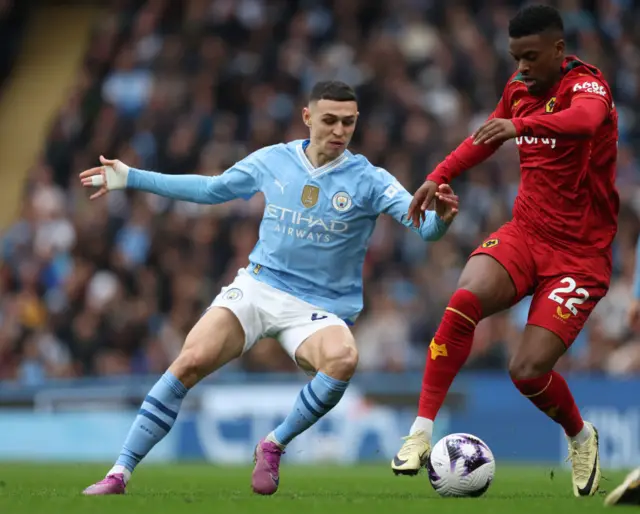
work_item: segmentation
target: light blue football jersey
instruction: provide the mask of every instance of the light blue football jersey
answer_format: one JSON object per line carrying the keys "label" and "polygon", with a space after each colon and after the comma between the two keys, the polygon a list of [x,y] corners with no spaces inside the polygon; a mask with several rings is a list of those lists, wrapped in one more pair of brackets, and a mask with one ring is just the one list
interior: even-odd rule
{"label": "light blue football jersey", "polygon": [[248,269],[255,278],[344,319],[352,323],[363,308],[363,265],[369,241],[379,215],[385,213],[418,233],[425,240],[438,240],[449,227],[432,211],[427,212],[426,220],[416,229],[406,215],[412,196],[389,172],[373,165],[363,156],[346,151],[337,159],[315,169],[304,153],[309,140],[300,140],[263,148],[251,154],[217,177],[193,175],[176,176],[131,169],[127,181],[127,187],[148,191],[175,199],[207,204],[218,204],[237,198],[248,199],[260,191],[264,194],[266,204],[257,243],[250,255]]}

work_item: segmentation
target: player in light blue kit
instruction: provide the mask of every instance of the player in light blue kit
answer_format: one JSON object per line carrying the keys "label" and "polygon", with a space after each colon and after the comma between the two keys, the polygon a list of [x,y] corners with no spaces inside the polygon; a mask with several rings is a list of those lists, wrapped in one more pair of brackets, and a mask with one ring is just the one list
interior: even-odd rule
{"label": "player in light blue kit", "polygon": [[385,212],[429,242],[440,239],[457,213],[458,200],[448,185],[441,186],[434,212],[428,212],[417,230],[406,216],[412,197],[386,170],[371,165],[366,158],[346,150],[354,131],[358,114],[354,90],[340,82],[320,82],[313,88],[308,106],[303,109],[303,121],[310,129],[310,139],[261,148],[216,177],[192,175],[172,176],[130,168],[120,161],[101,158],[102,165],[79,174],[84,186],[101,188],[90,197],[96,199],[111,190],[128,188],[151,192],[168,198],[205,204],[217,204],[263,192],[266,204],[258,241],[249,258],[249,267],[239,270],[237,278],[216,297],[211,306],[188,334],[181,353],[147,395],[124,443],[120,456],[106,478],[84,490],[88,495],[122,494],[136,465],[170,431],[186,394],[197,382],[251,348],[261,337],[275,337],[300,367],[316,376],[302,389],[288,417],[256,446],[252,488],[258,494],[273,494],[278,489],[280,458],[287,444],[318,421],[338,403],[346,390],[359,358],[349,326],[362,310],[362,269],[368,244],[378,216]]}

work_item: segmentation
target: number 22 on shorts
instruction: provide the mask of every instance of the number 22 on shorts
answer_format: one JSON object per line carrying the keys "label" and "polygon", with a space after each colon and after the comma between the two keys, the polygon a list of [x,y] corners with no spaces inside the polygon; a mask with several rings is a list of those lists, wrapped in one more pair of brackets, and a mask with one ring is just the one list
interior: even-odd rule
{"label": "number 22 on shorts", "polygon": [[[589,298],[589,294],[587,290],[583,288],[576,288],[577,285],[575,280],[570,277],[565,277],[559,281],[562,284],[566,284],[566,286],[556,288],[549,294],[548,298],[557,303],[564,306],[574,315],[578,314],[577,308],[574,306],[583,304]],[[579,296],[566,299],[562,296],[573,293],[579,295]]]}

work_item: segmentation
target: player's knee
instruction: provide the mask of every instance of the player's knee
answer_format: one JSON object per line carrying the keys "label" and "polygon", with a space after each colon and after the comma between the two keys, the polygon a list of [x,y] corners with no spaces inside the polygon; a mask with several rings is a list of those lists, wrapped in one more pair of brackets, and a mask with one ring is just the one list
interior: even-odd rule
{"label": "player's knee", "polygon": [[476,255],[468,261],[458,281],[458,289],[464,289],[474,294],[479,301],[482,308],[482,316],[487,317],[507,308],[511,305],[516,294],[516,290],[508,273],[495,259],[486,255]]}
{"label": "player's knee", "polygon": [[224,341],[214,342],[209,341],[205,342],[192,331],[187,337],[182,350],[169,369],[186,387],[191,387],[217,369],[218,363],[225,352]]}
{"label": "player's knee", "polygon": [[192,387],[209,373],[208,364],[208,360],[202,348],[197,345],[188,345],[187,341],[182,351],[172,364],[169,369],[174,375],[179,380],[188,388]]}
{"label": "player's knee", "polygon": [[509,373],[512,380],[513,381],[527,380],[539,377],[545,374],[549,371],[548,366],[546,363],[539,362],[534,359],[524,359],[516,357],[512,358],[509,364]]}
{"label": "player's knee", "polygon": [[241,355],[244,345],[244,331],[237,317],[225,308],[214,308],[204,314],[189,333],[180,354],[168,369],[188,388],[192,387],[203,378]]}
{"label": "player's knee", "polygon": [[319,370],[330,376],[339,380],[349,380],[354,373],[358,363],[358,353],[355,346],[341,342],[324,343],[321,353],[321,360]]}

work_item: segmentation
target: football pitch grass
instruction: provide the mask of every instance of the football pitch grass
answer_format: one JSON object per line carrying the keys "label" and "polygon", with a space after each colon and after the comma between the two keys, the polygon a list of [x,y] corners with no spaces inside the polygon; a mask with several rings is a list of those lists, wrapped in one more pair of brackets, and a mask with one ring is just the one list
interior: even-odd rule
{"label": "football pitch grass", "polygon": [[546,467],[517,467],[498,464],[495,481],[485,496],[477,499],[442,499],[432,490],[425,471],[416,477],[395,477],[385,464],[353,467],[319,466],[283,466],[279,491],[272,497],[255,496],[250,489],[251,468],[211,466],[206,464],[142,465],[137,471],[125,496],[107,497],[82,497],[81,490],[103,476],[109,466],[0,463],[0,513],[15,514],[41,513],[54,514],[119,514],[238,513],[277,514],[284,513],[299,514],[386,513],[402,514],[409,512],[444,514],[453,513],[494,514],[559,513],[564,514],[609,511],[603,505],[603,490],[611,490],[625,475],[621,472],[604,472],[600,493],[592,498],[573,498],[568,471]]}

